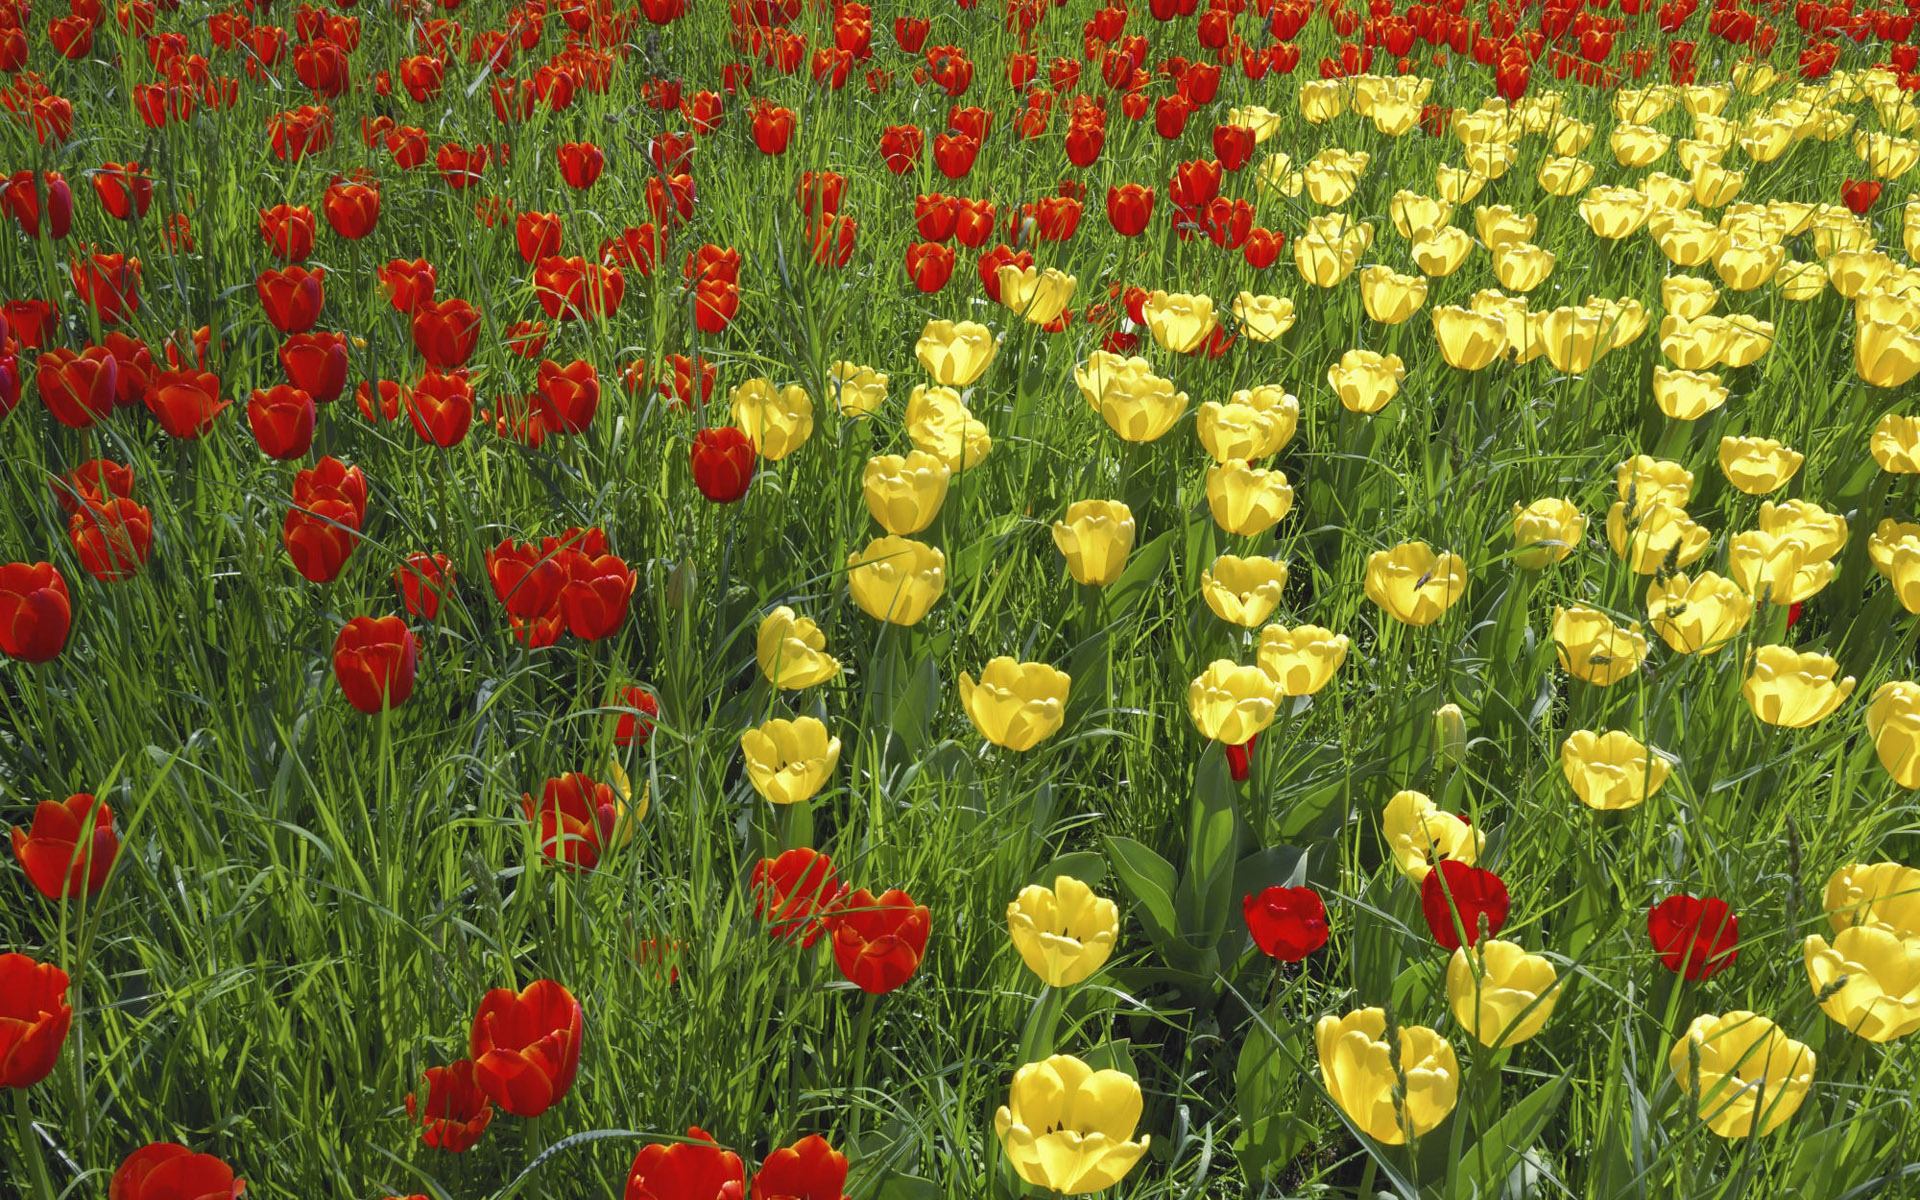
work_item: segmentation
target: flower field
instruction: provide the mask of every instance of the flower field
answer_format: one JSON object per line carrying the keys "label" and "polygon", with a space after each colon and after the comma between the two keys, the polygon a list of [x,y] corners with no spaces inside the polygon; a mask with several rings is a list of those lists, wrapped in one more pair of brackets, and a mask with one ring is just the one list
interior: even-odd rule
{"label": "flower field", "polygon": [[118,1200],[1010,1200],[1014,1197],[1819,1200],[1920,1195],[1920,202],[1920,2],[1710,0],[945,0],[913,9],[826,0],[0,1],[0,824],[13,830],[0,885],[0,1195]]}

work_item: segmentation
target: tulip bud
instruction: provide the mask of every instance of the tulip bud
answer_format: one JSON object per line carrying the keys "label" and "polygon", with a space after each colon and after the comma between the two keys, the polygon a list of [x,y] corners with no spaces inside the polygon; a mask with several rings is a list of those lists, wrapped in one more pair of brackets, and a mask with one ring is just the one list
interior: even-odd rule
{"label": "tulip bud", "polygon": [[1435,732],[1435,753],[1438,763],[1449,766],[1457,765],[1464,760],[1467,748],[1468,734],[1464,713],[1457,704],[1448,703],[1435,710],[1433,716]]}
{"label": "tulip bud", "polygon": [[674,564],[669,572],[667,587],[667,601],[670,607],[676,610],[685,610],[693,601],[698,589],[698,573],[696,565],[690,558]]}

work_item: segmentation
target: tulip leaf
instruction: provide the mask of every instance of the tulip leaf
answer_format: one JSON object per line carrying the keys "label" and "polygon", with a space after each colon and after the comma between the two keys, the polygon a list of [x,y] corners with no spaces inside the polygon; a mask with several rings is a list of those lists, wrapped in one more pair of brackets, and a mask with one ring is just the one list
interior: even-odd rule
{"label": "tulip leaf", "polygon": [[1173,894],[1177,883],[1175,868],[1152,850],[1133,839],[1109,835],[1104,841],[1108,856],[1120,884],[1135,905],[1135,910],[1153,942],[1165,954],[1180,948]]}
{"label": "tulip leaf", "polygon": [[1096,1070],[1116,1070],[1138,1079],[1138,1073],[1130,1052],[1130,1039],[1111,1039],[1089,1049],[1082,1057],[1086,1064]]}
{"label": "tulip leaf", "polygon": [[1108,623],[1117,623],[1130,614],[1161,575],[1170,557],[1173,531],[1168,530],[1146,544],[1135,549],[1119,579],[1106,590],[1106,609]]}
{"label": "tulip leaf", "polygon": [[[1319,1132],[1316,1127],[1299,1114],[1297,1081],[1307,1067],[1301,1055],[1302,1025],[1290,1019],[1275,1002],[1262,1021],[1253,1023],[1242,1045],[1235,1071],[1236,1106],[1243,1130],[1232,1147],[1243,1167],[1256,1174],[1267,1174],[1293,1160]],[[1282,1031],[1277,1042],[1272,1031]]]}
{"label": "tulip leaf", "polygon": [[1105,880],[1108,868],[1106,859],[1093,851],[1076,851],[1061,855],[1033,872],[1027,882],[1051,888],[1055,879],[1062,874],[1093,887]]}
{"label": "tulip leaf", "polygon": [[1471,1149],[1464,1154],[1450,1191],[1450,1200],[1476,1200],[1476,1196],[1499,1195],[1510,1171],[1523,1157],[1558,1111],[1571,1077],[1569,1071],[1549,1081],[1506,1110],[1502,1117],[1482,1133]]}
{"label": "tulip leaf", "polygon": [[882,1180],[873,1194],[873,1200],[939,1200],[947,1194],[938,1184],[920,1177],[905,1175],[891,1175]]}
{"label": "tulip leaf", "polygon": [[1197,770],[1195,792],[1189,815],[1188,866],[1175,894],[1180,933],[1198,949],[1217,945],[1226,929],[1230,907],[1233,902],[1232,887],[1242,841],[1242,824],[1237,804],[1238,794],[1221,746],[1213,745],[1206,751]]}

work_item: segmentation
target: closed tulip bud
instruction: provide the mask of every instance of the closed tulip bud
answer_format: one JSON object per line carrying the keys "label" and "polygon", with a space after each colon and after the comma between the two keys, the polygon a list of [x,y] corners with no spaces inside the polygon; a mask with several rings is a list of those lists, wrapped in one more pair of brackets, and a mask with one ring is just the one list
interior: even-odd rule
{"label": "closed tulip bud", "polygon": [[1008,926],[1013,943],[1024,963],[1049,987],[1066,987],[1086,980],[1106,962],[1119,936],[1119,911],[1112,900],[1096,895],[1085,883],[1068,875],[1058,875],[1050,888],[1036,884],[1025,887],[1007,909]]}
{"label": "closed tulip bud", "polygon": [[1369,555],[1364,585],[1367,596],[1395,619],[1413,626],[1428,626],[1436,621],[1464,595],[1467,582],[1466,561],[1452,552],[1436,554],[1425,542],[1411,542]]}
{"label": "closed tulip bud", "polygon": [[741,745],[749,780],[757,791],[772,804],[785,805],[811,800],[832,774],[842,748],[838,737],[830,737],[825,724],[812,716],[803,716],[793,720],[775,719],[742,734]]}
{"label": "closed tulip bud", "polygon": [[1436,863],[1445,860],[1473,866],[1484,846],[1485,834],[1460,817],[1439,810],[1430,797],[1421,792],[1405,790],[1394,795],[1382,811],[1382,830],[1397,870],[1415,883],[1423,882]]}
{"label": "closed tulip bud", "polygon": [[1442,306],[1433,311],[1434,335],[1440,346],[1443,359],[1457,369],[1472,371],[1483,369],[1500,357],[1508,348],[1505,322],[1498,318],[1455,306]]}
{"label": "closed tulip bud", "polygon": [[1211,296],[1155,291],[1150,294],[1142,307],[1146,324],[1157,345],[1176,353],[1190,353],[1202,346],[1213,332],[1217,322]]}
{"label": "closed tulip bud", "polygon": [[1099,412],[1110,428],[1124,440],[1136,443],[1152,442],[1169,432],[1185,412],[1188,404],[1188,394],[1176,390],[1170,381],[1150,373],[1122,372],[1106,380],[1100,395]]}
{"label": "closed tulip bud", "polygon": [[732,390],[729,407],[735,425],[753,441],[759,455],[770,461],[782,460],[807,441],[814,431],[813,404],[807,392],[796,384],[777,389],[766,378],[748,380]]}
{"label": "closed tulip bud", "polygon": [[970,674],[962,671],[958,683],[961,704],[977,730],[991,743],[1020,753],[1029,750],[1057,732],[1063,726],[1070,681],[1068,675],[1042,662],[1019,662],[1003,655],[988,661],[977,684]]}
{"label": "closed tulip bud", "polygon": [[1035,325],[1048,325],[1060,318],[1075,289],[1076,278],[1050,267],[1043,270],[1006,264],[1000,267],[997,274],[1001,304]]}
{"label": "closed tulip bud", "polygon": [[836,361],[829,366],[829,378],[841,415],[851,417],[869,417],[877,411],[886,398],[889,376],[878,372],[872,368],[843,361]]}
{"label": "closed tulip bud", "polygon": [[761,670],[776,687],[789,690],[802,689],[828,680],[839,674],[842,668],[839,661],[824,652],[824,635],[811,618],[799,617],[792,608],[784,605],[774,609],[763,618],[758,629],[756,651]]}
{"label": "closed tulip bud", "polygon": [[1196,727],[1204,737],[1231,746],[1242,745],[1267,727],[1274,718],[1281,694],[1275,681],[1259,667],[1238,665],[1230,660],[1215,661],[1191,683],[1188,694],[1188,711]]}
{"label": "closed tulip bud", "polygon": [[[1866,712],[1866,725],[1880,763],[1900,786],[1909,789],[1920,788],[1920,684],[1904,681],[1893,681],[1882,685],[1873,695]],[[1915,899],[1916,908],[1920,910],[1920,898]]]}
{"label": "closed tulip bud", "polygon": [[1756,717],[1767,724],[1792,728],[1806,728],[1828,717],[1853,691],[1857,682],[1852,676],[1836,681],[1839,666],[1833,658],[1815,653],[1798,653],[1788,646],[1768,645],[1753,651],[1751,672],[1743,687],[1743,694]]}
{"label": "closed tulip bud", "polygon": [[1412,240],[1409,249],[1416,266],[1428,278],[1443,278],[1451,275],[1465,262],[1475,244],[1471,236],[1457,226],[1443,225],[1419,231]]}
{"label": "closed tulip bud", "polygon": [[1653,369],[1653,397],[1662,413],[1675,420],[1693,421],[1718,409],[1725,403],[1729,392],[1718,375],[1665,368],[1657,365]]}
{"label": "closed tulip bud", "polygon": [[1589,807],[1603,811],[1622,810],[1638,806],[1663,785],[1670,771],[1668,762],[1627,733],[1615,730],[1598,735],[1586,729],[1572,733],[1561,745],[1561,763],[1564,776],[1580,800]]}
{"label": "closed tulip bud", "polygon": [[1279,626],[1268,626],[1261,631],[1257,655],[1258,666],[1274,683],[1283,697],[1294,697],[1314,694],[1326,686],[1344,663],[1350,646],[1348,637],[1317,626],[1303,625],[1289,629]]}
{"label": "closed tulip bud", "polygon": [[1457,704],[1449,703],[1435,710],[1433,717],[1435,736],[1435,756],[1443,765],[1458,765],[1465,757],[1468,740],[1468,732],[1464,713]]}
{"label": "closed tulip bud", "polygon": [[1268,557],[1243,558],[1222,553],[1201,577],[1201,594],[1208,607],[1221,619],[1246,628],[1258,626],[1269,617],[1278,605],[1288,577],[1286,564]]}
{"label": "closed tulip bud", "polygon": [[1691,580],[1683,573],[1656,579],[1649,584],[1646,601],[1653,630],[1676,652],[1684,654],[1709,653],[1728,645],[1748,624],[1753,614],[1753,599],[1734,581],[1708,571]]}
{"label": "closed tulip bud", "polygon": [[1607,525],[1609,541],[1615,553],[1637,574],[1650,575],[1665,569],[1687,566],[1704,555],[1711,546],[1712,537],[1708,530],[1694,522],[1682,509],[1670,504],[1658,503],[1642,507],[1637,515],[1630,516],[1626,502],[1614,502],[1609,511]]}
{"label": "closed tulip bud", "polygon": [[1458,1100],[1459,1068],[1452,1046],[1431,1029],[1415,1025],[1398,1026],[1398,1056],[1389,1045],[1384,1010],[1366,1007],[1341,1017],[1325,1016],[1314,1027],[1321,1079],[1333,1101],[1366,1135],[1384,1144],[1401,1145],[1436,1128],[1453,1110]]}
{"label": "closed tulip bud", "polygon": [[1764,495],[1785,485],[1803,464],[1805,456],[1774,439],[1727,436],[1721,440],[1718,452],[1718,462],[1725,477],[1737,490],[1750,495]]}
{"label": "closed tulip bud", "polygon": [[872,618],[910,627],[922,620],[944,590],[944,555],[939,549],[918,541],[888,535],[871,541],[864,550],[851,553],[848,558],[848,585],[855,603]]}
{"label": "closed tulip bud", "polygon": [[1661,282],[1661,302],[1666,312],[1684,320],[1696,319],[1709,313],[1718,301],[1719,289],[1705,279],[1689,276],[1667,276]]}
{"label": "closed tulip bud", "polygon": [[948,491],[951,472],[941,459],[916,449],[905,456],[895,455],[876,456],[868,461],[863,476],[863,495],[870,514],[889,534],[904,536],[925,530],[937,517]]}
{"label": "closed tulip bud", "polygon": [[1569,499],[1543,498],[1523,507],[1517,501],[1513,507],[1513,535],[1516,548],[1515,562],[1525,569],[1535,570],[1566,560],[1581,544],[1585,536],[1586,518]]}
{"label": "closed tulip bud", "polygon": [[1407,369],[1398,355],[1355,349],[1344,352],[1338,363],[1328,369],[1327,380],[1347,410],[1368,415],[1381,411],[1395,396]]}
{"label": "closed tulip bud", "polygon": [[1870,442],[1870,451],[1875,461],[1887,472],[1913,474],[1920,473],[1920,418],[1889,413],[1880,420],[1873,430]]}
{"label": "closed tulip bud", "polygon": [[1428,290],[1427,280],[1419,275],[1401,275],[1385,266],[1375,265],[1358,272],[1363,307],[1371,319],[1382,324],[1399,324],[1409,319],[1425,302]]}
{"label": "closed tulip bud", "polygon": [[1064,521],[1053,524],[1053,539],[1076,582],[1091,586],[1107,586],[1118,581],[1135,539],[1135,524],[1128,506],[1118,501],[1082,500],[1069,505]]}
{"label": "closed tulip bud", "polygon": [[1647,644],[1637,621],[1625,629],[1618,627],[1604,612],[1577,605],[1570,608],[1556,608],[1552,624],[1552,634],[1561,667],[1574,677],[1597,686],[1607,686],[1634,673],[1645,656]]}
{"label": "closed tulip bud", "polygon": [[1253,468],[1244,460],[1233,460],[1207,468],[1206,491],[1211,513],[1217,524],[1228,532],[1245,536],[1257,535],[1276,525],[1292,508],[1294,492],[1286,476],[1281,470]]}
{"label": "closed tulip bud", "polygon": [[1290,298],[1253,294],[1242,290],[1235,299],[1231,311],[1239,322],[1241,331],[1249,340],[1264,343],[1276,340],[1292,327],[1296,320],[1295,305]]}
{"label": "closed tulip bud", "polygon": [[1841,929],[1830,943],[1819,935],[1811,935],[1804,941],[1803,956],[1812,989],[1827,1015],[1861,1038],[1874,1042],[1886,1042],[1920,1030],[1920,940],[1899,937],[1890,931],[1876,926],[1854,926]]}
{"label": "closed tulip bud", "polygon": [[1773,1132],[1797,1111],[1810,1090],[1816,1063],[1814,1054],[1807,1046],[1786,1036],[1771,1020],[1742,1009],[1721,1015],[1698,1015],[1669,1053],[1668,1064],[1683,1092],[1694,1099],[1698,1115],[1716,1135],[1727,1139]]}
{"label": "closed tulip bud", "polygon": [[991,331],[982,325],[967,321],[934,320],[928,323],[915,347],[916,357],[938,385],[964,388],[977,380],[992,362],[998,348]]}
{"label": "closed tulip bud", "polygon": [[1132,1077],[1113,1069],[1095,1070],[1072,1056],[1057,1055],[1022,1066],[1015,1074],[1007,1103],[995,1115],[995,1130],[1014,1172],[1029,1184],[1063,1195],[1083,1195],[1108,1189],[1125,1176],[1148,1149],[1150,1137],[1132,1140],[1144,1106],[1140,1089]]}
{"label": "closed tulip bud", "polygon": [[1516,944],[1487,937],[1471,947],[1456,948],[1448,967],[1446,981],[1451,1010],[1464,1029],[1486,1046],[1496,1048],[1515,1045],[1536,1035],[1545,1025],[1560,995],[1557,973],[1548,958],[1529,953]]}

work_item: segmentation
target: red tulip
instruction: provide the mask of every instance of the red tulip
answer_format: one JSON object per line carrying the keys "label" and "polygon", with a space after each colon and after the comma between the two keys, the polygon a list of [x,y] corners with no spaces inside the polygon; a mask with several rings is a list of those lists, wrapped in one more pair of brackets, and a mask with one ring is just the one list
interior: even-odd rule
{"label": "red tulip", "polygon": [[1263,270],[1275,263],[1285,244],[1285,235],[1256,226],[1250,229],[1241,249],[1243,257],[1248,266],[1256,270]]}
{"label": "red tulip", "polygon": [[29,170],[20,170],[8,177],[4,187],[0,187],[0,212],[11,214],[17,221],[28,238],[36,240],[40,237],[41,195],[45,196],[49,234],[56,240],[65,238],[70,230],[73,206],[71,189],[59,172],[46,172],[36,182],[35,173]]}
{"label": "red tulip", "polygon": [[654,222],[666,230],[691,217],[696,199],[695,185],[691,174],[670,175],[663,179],[657,176],[651,177],[646,182],[645,197],[649,212]]}
{"label": "red tulip", "polygon": [[744,1166],[737,1154],[721,1149],[707,1132],[693,1126],[688,1131],[689,1142],[647,1145],[638,1152],[630,1170],[623,1200],[740,1200],[745,1186]]}
{"label": "red tulip", "polygon": [[752,134],[755,144],[762,153],[769,155],[784,154],[790,143],[795,123],[795,113],[788,108],[772,106],[763,99],[756,103],[752,120]]}
{"label": "red tulip", "polygon": [[924,17],[896,17],[894,27],[894,34],[898,47],[904,52],[910,54],[918,54],[924,45],[930,29],[930,21]]}
{"label": "red tulip", "polygon": [[137,163],[122,164],[106,162],[90,179],[103,208],[113,219],[125,221],[135,216],[145,217],[152,199],[154,188],[153,178]]}
{"label": "red tulip", "polygon": [[380,191],[378,186],[335,180],[323,196],[323,210],[330,226],[339,237],[349,240],[359,240],[373,232],[378,223],[380,212]]}
{"label": "red tulip", "polygon": [[1319,895],[1309,887],[1273,887],[1265,888],[1258,896],[1250,894],[1243,897],[1243,915],[1253,940],[1262,951],[1278,960],[1297,962],[1326,944],[1328,934],[1326,909]]}
{"label": "red tulip", "polygon": [[938,193],[917,195],[915,202],[915,225],[919,236],[927,241],[939,243],[953,238],[958,209],[954,198]]}
{"label": "red tulip", "polygon": [[893,888],[877,899],[863,888],[841,898],[830,921],[833,935],[832,947],[836,963],[843,976],[869,994],[885,994],[901,986],[914,974],[922,960],[930,932],[930,915],[927,907],[915,905],[906,892]]}
{"label": "red tulip", "polygon": [[538,1117],[565,1095],[576,1077],[584,1019],[580,1005],[564,987],[550,980],[538,980],[517,994],[508,989],[492,989],[483,999],[474,1020],[470,1037],[470,1057],[474,1060],[476,1081],[492,1100],[512,1116]]}
{"label": "red tulip", "polygon": [[426,259],[418,259],[411,262],[395,259],[378,271],[378,275],[391,304],[396,311],[409,315],[422,305],[434,300],[436,286],[436,270]]}
{"label": "red tulip", "polygon": [[935,164],[943,175],[951,179],[965,178],[970,172],[980,149],[980,141],[965,134],[943,133],[935,137],[933,152]]}
{"label": "red tulip", "polygon": [[357,545],[364,520],[364,501],[357,507],[351,499],[329,489],[317,488],[305,495],[297,485],[294,505],[289,508],[283,526],[283,543],[290,560],[303,578],[313,583],[328,583],[338,578]]}
{"label": "red tulip", "polygon": [[112,412],[116,401],[118,364],[112,353],[104,347],[91,346],[78,353],[63,348],[44,351],[36,362],[36,381],[38,393],[47,409],[62,425],[85,429]]}
{"label": "red tulip", "polygon": [[911,243],[905,253],[905,267],[916,288],[923,293],[939,292],[949,281],[955,265],[955,254],[951,248],[935,242]]}
{"label": "red tulip", "polygon": [[592,556],[576,551],[564,551],[562,566],[568,576],[560,597],[569,632],[588,641],[601,640],[616,633],[627,617],[630,598],[637,585],[637,577],[622,559],[608,554]]}
{"label": "red tulip", "polygon": [[401,618],[360,616],[348,621],[337,636],[332,656],[336,678],[349,703],[357,710],[371,714],[404,704],[413,691],[417,662],[417,649],[414,636]]}
{"label": "red tulip", "polygon": [[1733,965],[1738,957],[1739,923],[1728,905],[1721,899],[1676,895],[1663,900],[1650,910],[1648,920],[1649,936],[1664,966],[1693,980],[1705,979]]}
{"label": "red tulip", "polygon": [[197,370],[168,370],[154,374],[143,398],[146,406],[170,436],[188,440],[197,439],[211,430],[214,421],[230,402],[219,398],[219,379],[211,373]]}
{"label": "red tulip", "polygon": [[278,357],[289,382],[310,395],[316,404],[330,403],[343,394],[349,369],[348,340],[345,334],[329,332],[311,332],[290,335],[278,350]]}
{"label": "red tulip", "polygon": [[67,474],[50,479],[49,485],[57,504],[66,515],[71,516],[87,505],[103,503],[113,497],[133,497],[134,468],[103,459],[95,459],[83,463]]}
{"label": "red tulip", "polygon": [[1193,107],[1177,93],[1158,98],[1154,105],[1156,133],[1163,139],[1172,140],[1181,137]]}
{"label": "red tulip", "polygon": [[1075,121],[1069,127],[1065,140],[1065,150],[1070,163],[1083,169],[1092,166],[1097,160],[1104,146],[1105,129],[1097,124]]}
{"label": "red tulip", "polygon": [[0,653],[25,662],[46,662],[58,656],[64,648],[71,624],[71,604],[66,584],[57,569],[47,562],[0,564]]}
{"label": "red tulip", "polygon": [[813,261],[820,265],[845,266],[851,259],[857,235],[857,224],[851,217],[823,213],[818,217],[810,235],[813,247]]}
{"label": "red tulip", "polygon": [[302,261],[311,255],[315,239],[316,225],[312,211],[304,206],[294,207],[283,204],[259,211],[259,230],[261,238],[275,256],[288,263]]}
{"label": "red tulip", "polygon": [[486,1131],[494,1115],[494,1107],[475,1080],[475,1069],[472,1060],[462,1059],[446,1067],[428,1067],[423,1073],[427,1086],[427,1098],[422,1105],[411,1092],[406,1099],[409,1120],[418,1120],[422,1127],[422,1139],[425,1145],[452,1153],[462,1153],[472,1148]]}
{"label": "red tulip", "polygon": [[455,581],[455,569],[446,554],[416,552],[408,555],[403,565],[395,570],[393,578],[407,614],[429,620],[437,616],[443,597],[450,595]]}
{"label": "red tulip", "polygon": [[589,427],[600,401],[601,387],[599,376],[592,365],[584,360],[577,360],[563,367],[549,359],[539,365],[536,377],[536,394],[548,427],[559,432],[574,434],[585,432]]}
{"label": "red tulip", "polygon": [[152,517],[149,510],[129,499],[116,497],[98,505],[89,505],[69,518],[69,539],[83,569],[102,582],[119,582],[132,578],[150,557],[152,543]]}
{"label": "red tulip", "polygon": [[57,900],[96,895],[103,887],[120,848],[109,807],[90,794],[77,793],[63,802],[40,801],[30,831],[14,827],[11,836],[14,853],[36,889],[47,898]]}
{"label": "red tulip", "polygon": [[325,300],[325,271],[322,267],[310,271],[299,266],[289,266],[283,269],[262,271],[256,281],[257,294],[271,324],[283,334],[305,333],[314,327]]}
{"label": "red tulip", "polygon": [[1212,144],[1215,156],[1224,171],[1238,171],[1250,160],[1255,144],[1255,134],[1252,128],[1239,125],[1220,124],[1215,127],[1212,134]]}
{"label": "red tulip", "polygon": [[463,371],[444,372],[428,369],[415,386],[405,391],[403,402],[414,431],[426,443],[443,448],[455,446],[464,440],[471,426],[474,404],[474,389]]}
{"label": "red tulip", "polygon": [[616,720],[614,739],[616,745],[622,747],[645,747],[652,735],[655,725],[648,718],[657,717],[659,710],[657,699],[643,687],[629,686],[622,690],[621,705],[636,711],[623,713]]}
{"label": "red tulip", "polygon": [[909,125],[898,125],[885,128],[881,135],[879,146],[881,158],[889,171],[895,174],[903,174],[912,169],[920,158],[924,145],[924,131],[917,126]]}
{"label": "red tulip", "polygon": [[1155,196],[1154,190],[1135,183],[1127,183],[1116,187],[1110,186],[1107,191],[1106,208],[1110,222],[1115,231],[1125,237],[1136,237],[1144,231],[1152,212]]}
{"label": "red tulip", "polygon": [[113,324],[138,312],[140,301],[138,292],[142,267],[139,259],[116,254],[93,253],[86,260],[75,260],[70,265],[70,276],[76,295],[92,309],[103,324]]}
{"label": "red tulip", "polygon": [[734,425],[701,430],[696,436],[691,453],[691,465],[695,484],[704,496],[718,503],[732,503],[744,497],[752,481],[757,455],[753,441]]}
{"label": "red tulip", "polygon": [[222,1160],[212,1155],[196,1154],[186,1147],[175,1143],[150,1143],[130,1155],[112,1176],[108,1200],[238,1200],[245,1190],[245,1181],[234,1177],[232,1169]]}
{"label": "red tulip", "polygon": [[990,201],[958,198],[954,201],[955,213],[953,225],[953,235],[955,240],[965,247],[976,249],[983,245],[992,236],[996,215],[995,205]]}
{"label": "red tulip", "polygon": [[1879,181],[1859,181],[1847,179],[1842,186],[1841,193],[1845,206],[1857,215],[1865,215],[1872,207],[1883,190],[1883,184]]}
{"label": "red tulip", "polygon": [[592,870],[597,866],[615,830],[622,809],[613,788],[582,773],[571,772],[545,782],[537,808],[531,794],[523,794],[522,809],[526,820],[537,829],[540,852],[548,859],[574,869]]}
{"label": "red tulip", "polygon": [[526,210],[517,216],[515,229],[516,245],[524,261],[530,263],[559,253],[562,245],[562,220],[557,214]]}
{"label": "red tulip", "polygon": [[810,1135],[788,1147],[777,1149],[770,1153],[755,1176],[750,1191],[751,1200],[846,1200],[844,1189],[848,1168],[847,1159],[819,1135]]}
{"label": "red tulip", "polygon": [[1178,164],[1168,185],[1169,200],[1184,210],[1200,210],[1220,194],[1221,164],[1211,160],[1193,160]]}
{"label": "red tulip", "polygon": [[[1258,734],[1250,736],[1246,742],[1238,745],[1222,745],[1231,778],[1236,782],[1244,782],[1250,773],[1251,765],[1251,755],[1258,740]],[[1116,336],[1134,337],[1137,341],[1137,335],[1127,334],[1121,335],[1116,332],[1108,335],[1109,341]]]}
{"label": "red tulip", "polygon": [[[5,324],[26,349],[38,349],[45,346],[49,333],[57,326],[58,311],[53,304],[42,300],[13,300],[0,305],[0,318],[4,318]],[[5,330],[0,330],[0,335],[4,335]]]}
{"label": "red tulip", "polygon": [[566,572],[554,556],[533,545],[520,545],[507,538],[486,555],[486,569],[496,598],[516,622],[528,621],[552,615],[558,620],[561,591],[567,582]]}
{"label": "red tulip", "polygon": [[824,930],[833,905],[845,889],[836,879],[831,859],[809,848],[801,847],[783,852],[778,858],[761,858],[749,876],[756,914],[768,923],[769,935],[787,940],[799,934],[802,946],[810,948]]}
{"label": "red tulip", "polygon": [[247,406],[248,426],[261,450],[270,458],[288,460],[303,457],[312,446],[316,417],[315,403],[311,395],[300,388],[283,384],[264,391],[256,389],[250,395]]}
{"label": "red tulip", "polygon": [[1435,940],[1449,951],[1461,948],[1463,931],[1465,944],[1474,946],[1481,936],[1494,936],[1502,928],[1508,915],[1510,902],[1506,886],[1497,874],[1452,860],[1442,860],[1426,875],[1421,888],[1422,912]]}
{"label": "red tulip", "polygon": [[[65,1000],[69,976],[55,965],[40,963],[19,953],[0,954],[0,1087],[27,1089],[46,1078],[52,1071],[70,1027],[73,1012]],[[117,1192],[112,1200],[121,1200]]]}
{"label": "red tulip", "polygon": [[443,301],[430,301],[415,307],[411,327],[414,344],[429,365],[444,370],[450,370],[465,366],[477,346],[481,323],[478,311],[464,299],[455,298]]}
{"label": "red tulip", "polygon": [[604,168],[604,154],[598,146],[589,142],[570,142],[560,144],[555,151],[562,180],[569,187],[576,190],[583,190],[591,187],[599,178]]}

